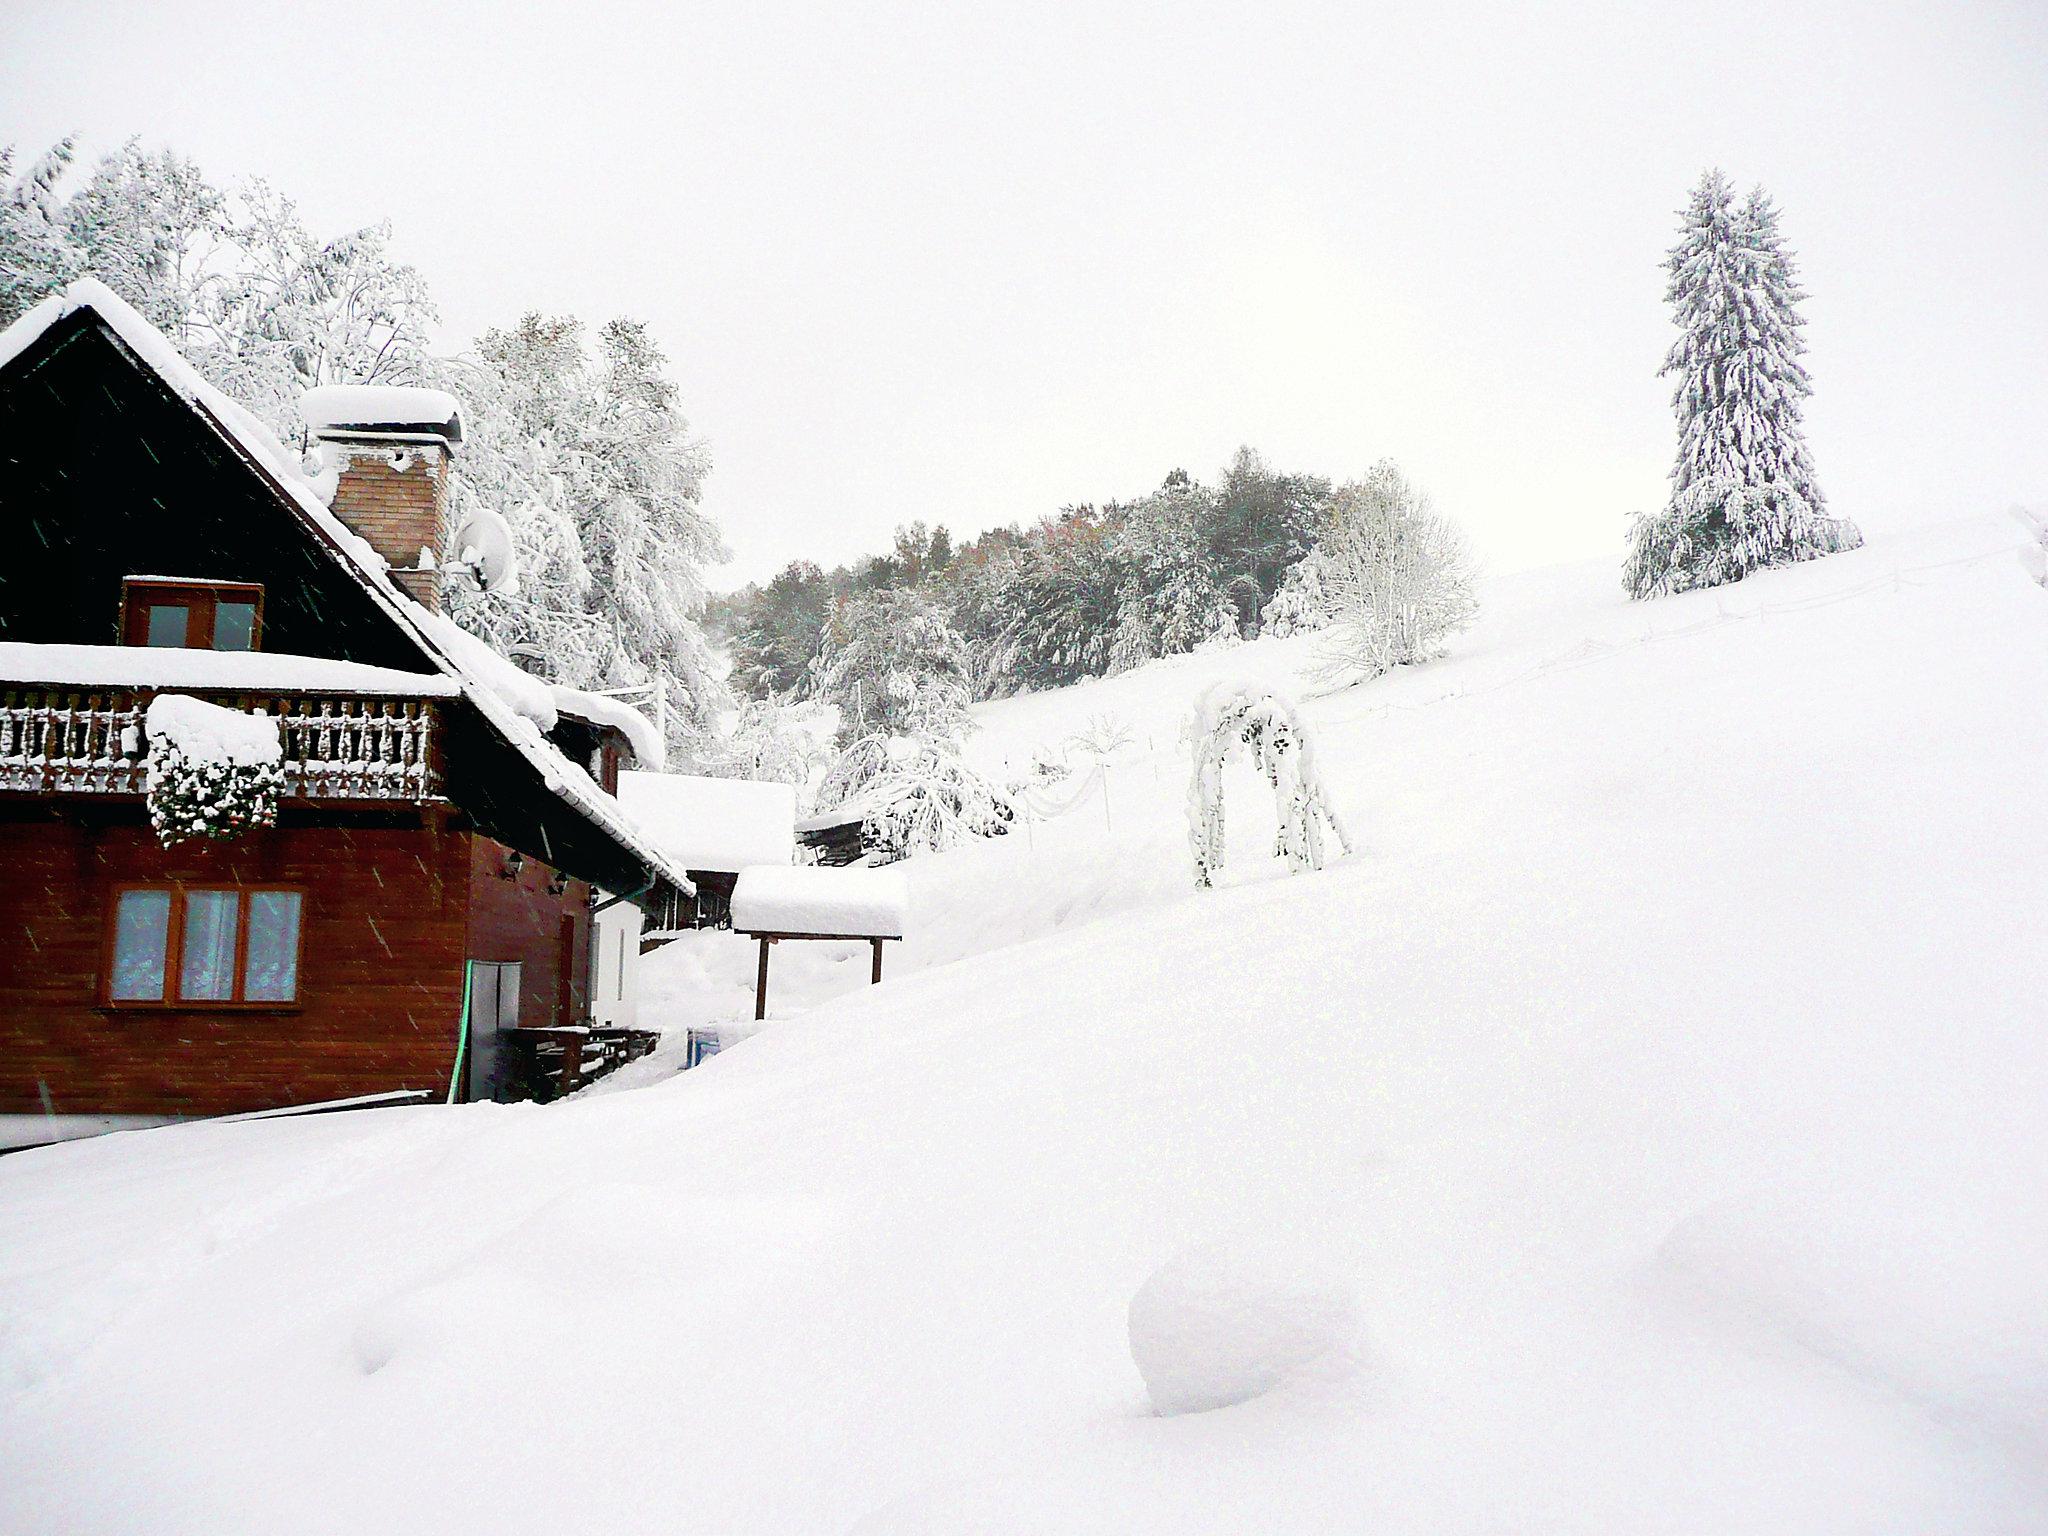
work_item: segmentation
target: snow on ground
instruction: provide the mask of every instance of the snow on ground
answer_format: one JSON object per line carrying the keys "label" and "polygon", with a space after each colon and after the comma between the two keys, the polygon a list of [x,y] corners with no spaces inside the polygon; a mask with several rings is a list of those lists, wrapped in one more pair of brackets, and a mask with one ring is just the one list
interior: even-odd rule
{"label": "snow on ground", "polygon": [[[1319,875],[1282,879],[1255,858],[1271,812],[1240,793],[1224,888],[1191,889],[1173,733],[1201,683],[1251,667],[1298,675],[1310,641],[1257,646],[984,709],[983,760],[1057,745],[1114,713],[1130,735],[1077,809],[1012,838],[910,866],[912,935],[880,989],[831,961],[778,964],[771,1026],[687,1074],[550,1107],[478,1105],[139,1132],[0,1158],[0,1529],[11,1531],[1312,1532],[1316,1531],[2048,1531],[2048,1061],[2038,964],[2048,893],[2048,600],[2014,562],[2015,528],[1986,520],[1932,530],[1716,592],[1626,606],[1607,566],[1501,582],[1484,621],[1445,662],[1307,701],[1327,774],[1362,850]],[[1205,1336],[1231,1347],[1340,1315],[1346,1344],[1309,1371],[1231,1370],[1260,1394],[1211,1411],[1156,1416],[1131,1354],[1131,1324],[1159,1379],[1193,1380]],[[719,998],[725,951],[699,945],[652,966],[672,997]],[[1234,1334],[1210,1299],[1237,1274],[1272,1276],[1275,1247],[1294,1257]]]}

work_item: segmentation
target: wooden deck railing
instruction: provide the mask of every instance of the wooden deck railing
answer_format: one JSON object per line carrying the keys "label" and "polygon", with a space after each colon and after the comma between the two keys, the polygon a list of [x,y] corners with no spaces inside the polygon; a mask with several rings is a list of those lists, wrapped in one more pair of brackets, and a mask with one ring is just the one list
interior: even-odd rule
{"label": "wooden deck railing", "polygon": [[[440,783],[434,749],[435,705],[427,700],[178,690],[230,708],[267,713],[279,721],[287,794],[293,798],[346,800],[425,800],[439,797]],[[133,794],[145,789],[147,691],[0,687],[0,791]]]}

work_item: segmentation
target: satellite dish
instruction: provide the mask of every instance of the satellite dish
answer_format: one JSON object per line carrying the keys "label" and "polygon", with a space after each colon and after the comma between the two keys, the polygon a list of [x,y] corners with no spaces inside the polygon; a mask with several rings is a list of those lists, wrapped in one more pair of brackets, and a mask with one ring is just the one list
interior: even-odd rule
{"label": "satellite dish", "polygon": [[467,571],[481,590],[503,594],[516,590],[519,568],[510,524],[494,509],[482,508],[472,512],[458,529],[453,542],[455,568]]}

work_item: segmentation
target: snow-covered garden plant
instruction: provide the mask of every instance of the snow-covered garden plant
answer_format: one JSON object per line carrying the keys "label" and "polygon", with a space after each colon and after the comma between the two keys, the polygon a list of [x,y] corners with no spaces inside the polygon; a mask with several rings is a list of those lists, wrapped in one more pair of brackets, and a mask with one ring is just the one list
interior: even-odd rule
{"label": "snow-covered garden plant", "polygon": [[1200,696],[1186,733],[1193,757],[1187,807],[1197,886],[1208,888],[1223,860],[1225,847],[1223,782],[1226,766],[1241,756],[1247,757],[1273,787],[1278,817],[1275,851],[1294,873],[1320,869],[1325,862],[1324,827],[1332,831],[1347,854],[1351,841],[1317,773],[1312,743],[1295,708],[1278,694],[1256,683],[1214,685]]}
{"label": "snow-covered garden plant", "polygon": [[1322,652],[1325,673],[1336,679],[1372,678],[1396,667],[1440,656],[1446,638],[1468,625],[1476,611],[1471,562],[1458,529],[1390,462],[1381,462],[1362,479],[1336,491],[1313,554],[1321,603],[1328,620]]}
{"label": "snow-covered garden plant", "polygon": [[1693,191],[1678,243],[1667,256],[1668,299],[1681,332],[1660,371],[1677,377],[1672,401],[1680,433],[1671,498],[1661,513],[1634,519],[1623,581],[1632,598],[1724,584],[1759,570],[1858,547],[1863,539],[1853,523],[1827,515],[1803,436],[1802,402],[1812,389],[1804,366],[1796,266],[1779,233],[1775,206],[1759,187],[1738,207],[1726,176],[1712,169]]}
{"label": "snow-covered garden plant", "polygon": [[229,840],[253,828],[274,825],[278,799],[283,790],[282,749],[277,723],[267,715],[223,708],[182,694],[160,694],[150,703],[144,720],[148,739],[146,798],[152,826],[163,847],[194,839]]}
{"label": "snow-covered garden plant", "polygon": [[1008,833],[1018,814],[1008,795],[973,771],[950,746],[901,737],[866,736],[852,743],[829,770],[816,798],[820,810],[857,806],[863,812],[863,842],[878,863],[889,863],[919,854],[941,852],[977,839]]}

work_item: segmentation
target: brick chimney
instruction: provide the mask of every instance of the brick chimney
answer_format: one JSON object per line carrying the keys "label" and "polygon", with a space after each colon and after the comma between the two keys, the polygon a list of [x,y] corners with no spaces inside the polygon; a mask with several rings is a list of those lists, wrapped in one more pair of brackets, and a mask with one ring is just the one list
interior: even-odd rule
{"label": "brick chimney", "polygon": [[439,568],[448,542],[449,479],[453,454],[461,439],[460,409],[452,396],[432,389],[364,385],[318,387],[302,396],[301,411],[312,439],[322,445],[326,474],[336,477],[330,509],[388,562],[394,580],[417,601],[437,613],[441,608]]}

